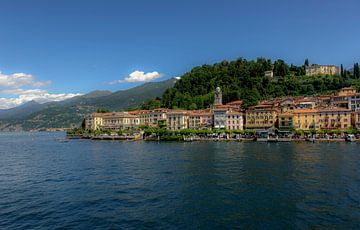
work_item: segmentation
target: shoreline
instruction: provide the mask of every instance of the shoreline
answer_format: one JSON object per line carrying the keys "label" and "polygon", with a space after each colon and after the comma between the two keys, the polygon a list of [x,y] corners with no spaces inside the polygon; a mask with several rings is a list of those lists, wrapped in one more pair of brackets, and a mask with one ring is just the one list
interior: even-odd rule
{"label": "shoreline", "polygon": [[174,139],[169,140],[165,139],[157,138],[151,137],[153,138],[136,138],[132,136],[94,136],[72,135],[66,135],[66,139],[80,139],[96,141],[147,141],[152,142],[150,141],[165,142],[264,142],[271,143],[294,142],[301,142],[320,143],[343,142],[360,142],[360,139],[356,139],[348,140],[345,138],[254,138],[238,138],[240,139],[232,138],[184,138],[180,136],[174,136]]}

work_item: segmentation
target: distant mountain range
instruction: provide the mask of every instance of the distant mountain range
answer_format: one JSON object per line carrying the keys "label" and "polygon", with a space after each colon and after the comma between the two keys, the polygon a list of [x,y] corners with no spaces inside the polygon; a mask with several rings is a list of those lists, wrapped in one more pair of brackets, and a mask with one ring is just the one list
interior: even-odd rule
{"label": "distant mountain range", "polygon": [[123,90],[115,92],[105,91],[94,91],[81,96],[77,96],[61,102],[52,102],[41,104],[35,101],[31,101],[15,108],[0,110],[0,131],[16,131],[52,128],[66,128],[79,126],[86,114],[94,112],[98,109],[107,109],[113,111],[122,110],[133,107],[137,107],[144,103],[146,100],[161,97],[166,90],[174,86],[177,79],[174,78],[159,82],[150,82],[127,90]]}

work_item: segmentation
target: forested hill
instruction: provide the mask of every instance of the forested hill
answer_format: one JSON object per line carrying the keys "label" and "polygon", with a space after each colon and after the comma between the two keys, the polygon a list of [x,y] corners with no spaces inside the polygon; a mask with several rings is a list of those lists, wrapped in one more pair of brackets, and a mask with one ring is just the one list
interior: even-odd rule
{"label": "forested hill", "polygon": [[[341,76],[315,76],[309,77],[305,76],[305,66],[299,66],[289,65],[282,60],[273,61],[259,57],[256,61],[249,61],[244,59],[240,59],[233,61],[225,61],[211,65],[206,65],[195,67],[189,72],[184,74],[174,87],[167,90],[163,95],[162,100],[163,106],[170,108],[197,109],[209,107],[213,102],[213,93],[216,87],[220,86],[223,92],[223,103],[235,100],[244,100],[244,105],[248,106],[256,104],[259,100],[290,95],[314,95],[336,90],[347,86],[354,85],[359,88],[359,84],[360,80],[355,78],[353,74],[345,70],[342,72]],[[265,77],[264,72],[270,70],[274,70],[274,77]]]}

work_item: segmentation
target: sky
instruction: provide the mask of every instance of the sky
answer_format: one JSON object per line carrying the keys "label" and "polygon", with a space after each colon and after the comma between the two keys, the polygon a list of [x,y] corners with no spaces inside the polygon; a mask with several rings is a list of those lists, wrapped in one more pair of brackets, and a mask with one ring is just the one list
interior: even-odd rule
{"label": "sky", "polygon": [[116,91],[130,88],[148,81],[159,81],[174,77],[180,76],[195,66],[240,58],[253,59],[260,56],[273,59],[283,59],[289,63],[303,65],[305,57],[309,59],[310,63],[343,65],[350,69],[354,62],[360,62],[360,1],[356,0],[223,0],[219,1],[207,0],[122,0],[118,1],[102,0],[63,0],[59,1],[37,0],[0,0],[0,109],[11,108],[31,100],[42,102],[62,100],[96,90],[107,90]]}

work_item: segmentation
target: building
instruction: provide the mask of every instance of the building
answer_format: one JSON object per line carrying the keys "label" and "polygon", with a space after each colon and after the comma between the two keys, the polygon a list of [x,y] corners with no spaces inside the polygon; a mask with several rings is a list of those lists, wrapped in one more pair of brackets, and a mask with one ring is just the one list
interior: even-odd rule
{"label": "building", "polygon": [[320,129],[325,129],[329,130],[333,129],[346,130],[350,128],[351,126],[351,111],[350,109],[342,108],[327,107],[323,108],[318,108],[318,112],[319,126]]}
{"label": "building", "polygon": [[198,130],[201,129],[211,129],[213,125],[213,115],[211,111],[209,110],[205,110],[201,111],[193,111],[189,113],[189,128],[192,129]]}
{"label": "building", "polygon": [[343,88],[339,91],[337,95],[340,96],[344,96],[353,95],[357,93],[356,89],[352,87],[347,87]]}
{"label": "building", "polygon": [[294,100],[292,97],[288,97],[284,99],[279,103],[280,112],[282,113],[294,110],[295,109],[295,105]]}
{"label": "building", "polygon": [[306,76],[323,75],[339,75],[340,73],[340,69],[338,66],[330,65],[311,65],[313,66],[306,67],[305,72],[306,70]]}
{"label": "building", "polygon": [[261,104],[254,106],[248,108],[250,109],[246,110],[245,123],[245,128],[248,129],[267,129],[275,126],[276,124],[278,112],[278,107],[273,103],[267,104],[263,103],[265,104]]}
{"label": "building", "polygon": [[165,124],[166,124],[167,116],[168,109],[160,108],[156,109],[150,110],[144,110],[140,111],[139,116],[141,125],[153,126],[157,126],[160,124],[158,123]]}
{"label": "building", "polygon": [[99,130],[103,124],[103,120],[102,118],[104,114],[105,113],[93,113],[86,116],[85,121],[85,129],[90,130]]}
{"label": "building", "polygon": [[353,116],[352,123],[353,127],[357,129],[360,129],[360,110],[355,111],[352,115]]}
{"label": "building", "polygon": [[354,111],[359,108],[360,108],[360,94],[358,94],[354,88],[350,87],[347,87],[342,89],[334,96],[330,96],[330,101],[329,106],[334,107],[338,107],[350,109],[353,111]]}
{"label": "building", "polygon": [[265,71],[264,76],[267,77],[271,77],[271,79],[274,75],[273,71],[271,70],[269,71]]}
{"label": "building", "polygon": [[167,129],[174,131],[177,130],[185,129],[189,128],[188,121],[189,123],[189,111],[181,110],[171,110],[173,111],[168,111],[167,116],[167,121],[166,126],[167,124]]}
{"label": "building", "polygon": [[102,124],[99,129],[108,130],[115,130],[113,131],[122,130],[131,130],[136,128],[140,125],[140,121],[139,116],[131,114],[127,112],[114,112],[110,113],[104,113],[102,117]]}
{"label": "building", "polygon": [[359,93],[355,93],[357,94],[352,95],[350,99],[350,108],[352,111],[356,111],[360,110],[360,95]]}
{"label": "building", "polygon": [[317,99],[313,97],[306,97],[301,99],[295,100],[294,104],[295,102],[295,107],[298,109],[311,109],[315,108],[315,107],[317,103]]}
{"label": "building", "polygon": [[323,107],[330,106],[331,96],[329,95],[324,95],[317,97],[318,103],[318,105]]}
{"label": "building", "polygon": [[297,109],[293,111],[293,125],[295,129],[302,130],[318,130],[320,127],[317,114],[318,112],[318,110],[314,109]]}
{"label": "building", "polygon": [[348,130],[351,126],[351,110],[343,108],[327,107],[320,108],[313,109],[304,109],[294,110],[293,114],[294,124],[294,129],[307,130],[320,130],[318,129],[327,130],[332,130],[336,129],[341,130]]}
{"label": "building", "polygon": [[231,107],[235,109],[236,109],[240,110],[242,107],[243,101],[241,100],[235,100],[237,101],[233,101],[226,103],[226,106]]}
{"label": "building", "polygon": [[226,127],[226,114],[228,110],[228,108],[220,107],[216,107],[218,108],[213,108],[213,120],[214,128],[217,129],[225,129]]}
{"label": "building", "polygon": [[243,127],[244,122],[243,121],[243,113],[238,111],[227,111],[225,115],[226,123],[225,128],[228,130],[241,130],[245,129]]}
{"label": "building", "polygon": [[292,130],[294,127],[294,122],[293,124],[294,119],[294,115],[292,111],[291,112],[287,112],[279,114],[278,117],[278,128],[281,130]]}

